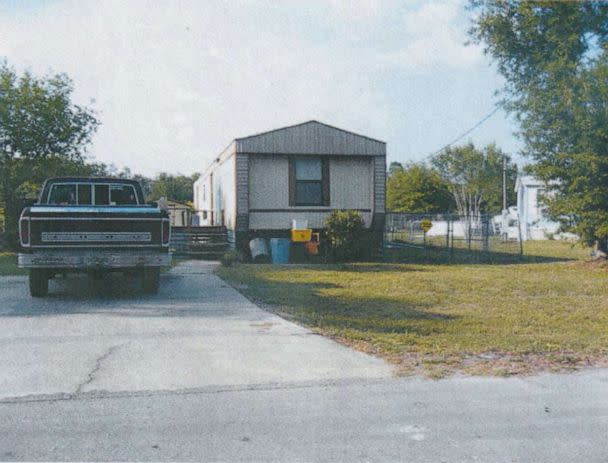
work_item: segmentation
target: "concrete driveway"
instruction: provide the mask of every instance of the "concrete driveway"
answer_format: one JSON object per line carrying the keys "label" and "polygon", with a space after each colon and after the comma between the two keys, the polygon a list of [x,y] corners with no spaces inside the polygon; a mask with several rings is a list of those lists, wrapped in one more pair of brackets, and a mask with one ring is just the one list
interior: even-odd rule
{"label": "concrete driveway", "polygon": [[51,281],[49,298],[41,299],[29,298],[26,277],[5,277],[0,279],[0,398],[48,395],[74,395],[94,391],[122,392],[195,389],[215,386],[248,386],[359,378],[377,378],[391,376],[391,368],[380,360],[349,349],[258,308],[212,273],[215,264],[203,262],[186,262],[163,275],[160,294],[153,296],[142,295],[137,281],[127,281],[117,274],[100,281],[89,280],[86,276]]}

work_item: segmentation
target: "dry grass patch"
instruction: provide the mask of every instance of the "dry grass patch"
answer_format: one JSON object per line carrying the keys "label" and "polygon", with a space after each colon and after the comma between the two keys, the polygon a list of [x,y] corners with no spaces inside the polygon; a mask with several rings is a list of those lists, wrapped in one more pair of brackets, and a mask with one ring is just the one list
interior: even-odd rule
{"label": "dry grass patch", "polygon": [[[440,378],[454,373],[507,375],[560,370],[569,370],[592,365],[605,365],[608,352],[608,273],[604,267],[590,266],[581,261],[567,262],[481,265],[364,264],[325,266],[298,266],[244,265],[219,269],[220,276],[240,288],[243,293],[272,311],[359,350],[382,356],[396,364],[401,374],[421,374]],[[570,248],[577,259],[582,255],[568,244],[552,242],[563,250]]]}

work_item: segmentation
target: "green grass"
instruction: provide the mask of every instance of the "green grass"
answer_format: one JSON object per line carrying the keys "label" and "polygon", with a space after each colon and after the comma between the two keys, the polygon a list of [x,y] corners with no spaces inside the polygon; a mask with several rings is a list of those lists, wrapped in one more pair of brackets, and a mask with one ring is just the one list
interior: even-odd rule
{"label": "green grass", "polygon": [[27,274],[27,270],[17,268],[17,258],[15,254],[6,252],[0,252],[0,276],[15,275],[22,275]]}
{"label": "green grass", "polygon": [[456,264],[489,263],[499,264],[516,263],[535,263],[585,259],[590,256],[590,249],[584,248],[580,245],[572,242],[562,241],[528,241],[523,244],[523,256],[520,250],[520,242],[504,242],[497,240],[490,243],[490,250],[485,252],[480,249],[481,244],[477,243],[469,250],[463,241],[456,242],[453,249],[431,243],[426,246],[408,246],[403,249],[389,249],[385,250],[384,260],[392,262],[411,263]]}
{"label": "green grass", "polygon": [[305,325],[320,333],[364,351],[382,356],[398,365],[401,373],[420,373],[432,377],[443,376],[459,371],[472,374],[510,375],[545,370],[564,370],[591,364],[605,364],[608,357],[608,268],[580,261],[589,253],[566,242],[526,243],[526,250],[538,258],[571,260],[537,263],[435,265],[430,264],[372,263],[306,266],[239,265],[218,270],[219,276],[236,285],[244,294],[282,316]]}
{"label": "green grass", "polygon": [[524,256],[530,257],[537,256],[551,258],[573,260],[582,260],[590,258],[590,249],[582,246],[578,243],[567,241],[559,241],[545,240],[543,241],[528,241],[524,242]]}

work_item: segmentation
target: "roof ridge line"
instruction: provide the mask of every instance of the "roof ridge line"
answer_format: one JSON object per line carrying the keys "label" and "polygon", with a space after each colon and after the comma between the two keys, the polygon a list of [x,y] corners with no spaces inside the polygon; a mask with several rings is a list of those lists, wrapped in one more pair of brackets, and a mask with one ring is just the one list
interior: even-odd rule
{"label": "roof ridge line", "polygon": [[266,135],[271,133],[296,127],[308,124],[315,123],[336,130],[352,135],[367,139],[378,143],[387,144],[384,141],[354,132],[337,127],[314,119],[308,121],[295,124],[274,129],[253,134],[248,136],[235,138],[236,139],[232,140],[238,142],[247,139],[263,135]]}

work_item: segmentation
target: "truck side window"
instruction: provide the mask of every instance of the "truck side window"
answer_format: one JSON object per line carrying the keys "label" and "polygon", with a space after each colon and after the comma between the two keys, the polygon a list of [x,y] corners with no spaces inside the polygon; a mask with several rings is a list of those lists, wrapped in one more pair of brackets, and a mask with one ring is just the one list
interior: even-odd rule
{"label": "truck side window", "polygon": [[76,185],[72,184],[56,184],[52,186],[48,203],[56,205],[71,205],[76,204]]}
{"label": "truck side window", "polygon": [[78,192],[78,205],[91,205],[92,203],[91,185],[87,184],[78,184],[77,190]]}
{"label": "truck side window", "polygon": [[101,184],[94,185],[95,199],[95,205],[109,205],[109,186]]}

